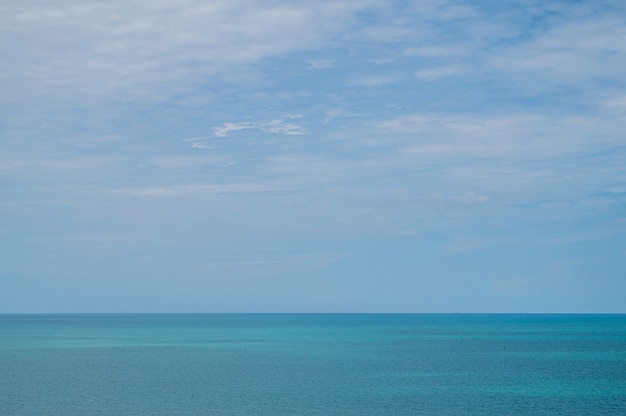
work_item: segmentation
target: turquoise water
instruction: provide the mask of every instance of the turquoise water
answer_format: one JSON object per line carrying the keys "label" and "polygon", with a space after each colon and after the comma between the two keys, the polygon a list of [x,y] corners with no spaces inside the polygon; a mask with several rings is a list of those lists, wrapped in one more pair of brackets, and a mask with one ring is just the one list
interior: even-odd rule
{"label": "turquoise water", "polygon": [[331,314],[151,315],[0,315],[0,415],[138,415],[534,415],[626,415],[626,315],[401,315]]}

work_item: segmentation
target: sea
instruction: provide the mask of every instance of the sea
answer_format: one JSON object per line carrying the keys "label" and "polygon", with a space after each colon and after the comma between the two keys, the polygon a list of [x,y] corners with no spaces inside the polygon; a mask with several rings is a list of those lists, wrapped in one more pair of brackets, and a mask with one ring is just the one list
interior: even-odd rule
{"label": "sea", "polygon": [[176,415],[357,415],[362,416],[377,415],[626,415],[626,315],[460,314],[17,314],[0,315],[0,416],[58,415],[62,416],[121,415],[137,416]]}

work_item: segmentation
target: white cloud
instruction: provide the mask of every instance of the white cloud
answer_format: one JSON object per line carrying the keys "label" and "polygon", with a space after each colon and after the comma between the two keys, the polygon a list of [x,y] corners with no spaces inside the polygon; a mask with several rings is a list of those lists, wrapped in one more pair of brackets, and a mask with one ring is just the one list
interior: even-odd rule
{"label": "white cloud", "polygon": [[326,59],[313,59],[311,60],[307,60],[306,62],[308,65],[307,69],[312,70],[321,70],[333,68],[335,64],[334,60]]}
{"label": "white cloud", "polygon": [[456,114],[416,113],[374,123],[374,125],[384,131],[415,138],[405,149],[410,152],[421,153],[438,153],[454,149],[466,152],[480,152],[486,149],[497,153],[501,152],[512,153],[516,155],[528,154],[549,156],[570,154],[593,149],[597,150],[622,144],[621,138],[617,133],[624,125],[624,120],[598,116],[592,117],[565,115],[522,113],[506,115],[495,115],[480,113]]}
{"label": "white cloud", "polygon": [[[254,129],[275,134],[286,135],[304,135],[306,132],[305,128],[297,124],[288,122],[282,119],[275,119],[264,122],[253,122],[225,123],[221,126],[213,128],[215,138],[216,137],[226,137],[230,132],[250,129]],[[290,118],[300,118],[291,116]]]}
{"label": "white cloud", "polygon": [[515,44],[487,58],[487,62],[492,68],[509,75],[511,79],[535,91],[559,85],[570,85],[577,88],[592,88],[597,80],[614,80],[622,74],[626,64],[626,26],[621,18],[614,16],[599,17],[591,15],[581,18],[567,20],[559,24],[554,24],[545,31],[526,41]]}
{"label": "white cloud", "polygon": [[378,65],[390,64],[394,62],[395,60],[394,58],[380,57],[379,58],[375,58],[367,59],[364,61],[366,62]]}
{"label": "white cloud", "polygon": [[233,65],[243,65],[296,50],[322,47],[352,19],[353,13],[368,6],[372,2],[334,1],[298,2],[279,1],[270,3],[246,0],[169,2],[138,0],[111,2],[86,1],[81,3],[58,1],[44,3],[26,0],[17,4],[4,6],[0,18],[0,35],[11,40],[0,47],[3,58],[0,68],[13,82],[18,81],[22,88],[44,88],[93,94],[162,94],[169,89],[186,87],[218,72],[226,73]]}
{"label": "white cloud", "polygon": [[131,187],[109,189],[104,192],[111,194],[115,194],[130,195],[138,197],[170,197],[186,195],[196,197],[203,194],[248,194],[253,193],[284,192],[290,189],[280,186],[275,186],[262,183],[235,183],[233,184],[188,184],[165,186]]}
{"label": "white cloud", "polygon": [[[368,135],[380,137],[378,146],[385,151],[389,161],[395,161],[394,171],[405,171],[412,176],[416,187],[426,194],[441,195],[438,202],[469,204],[504,207],[522,206],[533,201],[549,201],[568,204],[565,210],[546,204],[528,209],[547,217],[558,218],[558,212],[565,212],[573,216],[589,215],[590,205],[581,203],[600,190],[619,189],[624,173],[623,130],[626,126],[626,121],[599,112],[593,117],[547,114],[487,114],[480,112],[471,114],[418,113],[394,118],[374,124]],[[429,202],[437,202],[433,196]]]}
{"label": "white cloud", "polygon": [[261,130],[266,131],[270,131],[271,133],[287,135],[304,135],[306,131],[302,126],[292,123],[287,123],[282,120],[277,119],[260,125]]}
{"label": "white cloud", "polygon": [[368,75],[362,76],[364,75],[355,76],[349,81],[349,85],[365,87],[372,88],[382,87],[390,84],[394,84],[400,82],[404,79],[404,74],[397,72],[389,72],[380,74]]}
{"label": "white cloud", "polygon": [[239,123],[225,123],[220,127],[213,127],[215,137],[225,137],[232,131],[237,131],[254,128],[257,128],[257,124],[248,122],[243,122]]}
{"label": "white cloud", "polygon": [[368,117],[368,114],[364,113],[351,112],[347,111],[343,108],[336,108],[326,111],[325,114],[326,116],[323,124],[326,125],[331,121],[335,119],[352,118],[357,118]]}
{"label": "white cloud", "polygon": [[605,107],[611,109],[626,109],[626,95],[621,96],[615,97],[605,101],[604,104]]}

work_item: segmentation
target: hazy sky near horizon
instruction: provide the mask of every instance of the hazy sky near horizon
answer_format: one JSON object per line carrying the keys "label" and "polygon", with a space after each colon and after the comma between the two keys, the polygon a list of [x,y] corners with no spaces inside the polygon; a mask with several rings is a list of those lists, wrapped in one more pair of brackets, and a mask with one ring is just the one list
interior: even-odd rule
{"label": "hazy sky near horizon", "polygon": [[626,1],[494,0],[464,1],[288,0],[136,0],[114,1],[27,0],[0,4],[0,312],[626,312]]}

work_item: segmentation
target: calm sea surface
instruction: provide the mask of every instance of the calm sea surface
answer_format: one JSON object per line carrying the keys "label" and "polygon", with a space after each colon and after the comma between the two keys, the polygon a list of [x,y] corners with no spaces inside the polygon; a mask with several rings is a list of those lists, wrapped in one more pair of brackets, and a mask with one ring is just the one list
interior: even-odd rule
{"label": "calm sea surface", "polygon": [[626,315],[491,315],[245,314],[151,315],[0,315],[0,415],[138,415],[488,415],[626,415]]}

